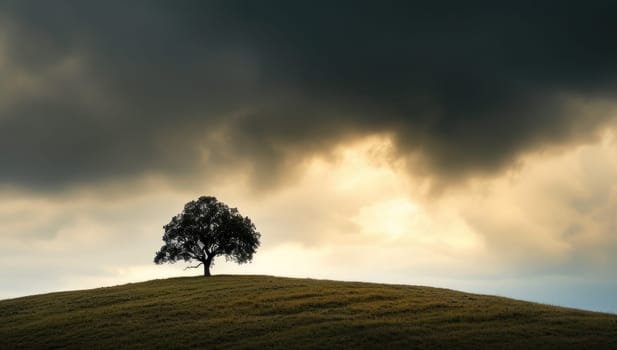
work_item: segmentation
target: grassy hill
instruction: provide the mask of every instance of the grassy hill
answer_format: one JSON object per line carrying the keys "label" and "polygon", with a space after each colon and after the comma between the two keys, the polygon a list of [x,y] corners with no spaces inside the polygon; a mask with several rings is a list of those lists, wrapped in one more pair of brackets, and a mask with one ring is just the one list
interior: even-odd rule
{"label": "grassy hill", "polygon": [[617,316],[549,306],[496,297],[471,294],[437,288],[255,276],[215,276],[210,278],[177,278],[88,290],[54,293],[0,301],[0,349],[248,349],[292,349],[305,348],[324,349],[339,348],[364,349],[617,349]]}

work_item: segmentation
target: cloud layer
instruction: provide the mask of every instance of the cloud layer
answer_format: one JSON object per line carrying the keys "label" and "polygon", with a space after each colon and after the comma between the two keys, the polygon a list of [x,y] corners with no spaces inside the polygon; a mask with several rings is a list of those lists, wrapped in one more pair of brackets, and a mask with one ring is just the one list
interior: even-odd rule
{"label": "cloud layer", "polygon": [[550,6],[520,3],[509,5],[442,3],[415,5],[399,2],[374,3],[352,2],[294,4],[282,1],[252,3],[229,1],[168,3],[162,2],[104,2],[59,1],[52,3],[17,1],[1,5],[0,63],[2,100],[0,111],[0,183],[49,189],[68,185],[154,172],[185,177],[197,168],[242,167],[262,186],[276,184],[299,159],[329,150],[340,142],[375,133],[392,134],[399,155],[413,157],[424,173],[443,181],[461,180],[477,174],[492,174],[509,167],[525,152],[595,138],[598,129],[612,119],[617,53],[612,36],[617,26],[610,16],[616,8],[608,3]]}

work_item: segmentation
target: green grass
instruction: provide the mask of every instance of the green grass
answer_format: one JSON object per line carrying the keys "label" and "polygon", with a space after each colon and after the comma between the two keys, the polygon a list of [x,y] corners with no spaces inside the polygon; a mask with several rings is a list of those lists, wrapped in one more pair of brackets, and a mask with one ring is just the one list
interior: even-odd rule
{"label": "green grass", "polygon": [[356,349],[617,349],[617,315],[589,312],[436,288],[257,276],[215,276],[210,278],[197,277],[160,280],[89,290],[54,293],[0,301],[0,349],[316,349],[348,348]]}

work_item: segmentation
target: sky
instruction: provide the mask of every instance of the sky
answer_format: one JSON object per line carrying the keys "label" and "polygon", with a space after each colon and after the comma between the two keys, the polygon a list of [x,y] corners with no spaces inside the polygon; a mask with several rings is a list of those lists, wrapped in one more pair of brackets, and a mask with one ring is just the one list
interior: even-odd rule
{"label": "sky", "polygon": [[363,1],[62,1],[46,2],[22,0],[0,3],[0,248],[0,299],[60,290],[89,288],[175,276],[196,276],[202,271],[184,270],[185,264],[155,265],[152,258],[162,244],[163,226],[189,202],[203,195],[213,196],[250,217],[263,237],[252,264],[238,265],[217,258],[213,274],[257,274],[435,286],[592,310],[617,312],[617,185],[617,48],[614,44],[616,4],[607,1],[557,2]]}

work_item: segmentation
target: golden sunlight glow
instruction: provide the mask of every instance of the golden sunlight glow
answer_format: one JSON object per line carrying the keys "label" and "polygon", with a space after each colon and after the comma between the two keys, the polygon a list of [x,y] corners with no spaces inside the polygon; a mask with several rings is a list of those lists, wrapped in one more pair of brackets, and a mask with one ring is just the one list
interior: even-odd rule
{"label": "golden sunlight glow", "polygon": [[418,213],[418,209],[416,205],[406,198],[395,198],[393,199],[375,203],[361,208],[358,215],[352,220],[363,228],[361,229],[367,233],[386,234],[394,238],[410,233],[415,223],[422,219],[417,217]]}

